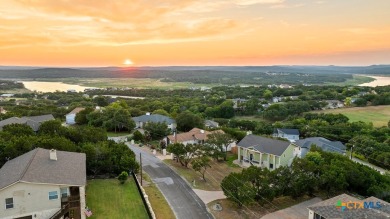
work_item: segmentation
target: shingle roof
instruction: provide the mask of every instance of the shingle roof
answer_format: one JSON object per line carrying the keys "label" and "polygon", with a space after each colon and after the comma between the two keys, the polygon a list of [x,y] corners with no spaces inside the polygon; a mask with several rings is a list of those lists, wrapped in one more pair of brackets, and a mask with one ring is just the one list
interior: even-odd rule
{"label": "shingle roof", "polygon": [[55,120],[54,119],[53,115],[49,114],[47,115],[36,116],[26,117],[17,118],[19,117],[13,117],[0,121],[0,131],[5,125],[16,124],[25,124],[31,127],[34,131],[38,131],[39,128],[41,123],[46,121],[53,120]]}
{"label": "shingle roof", "polygon": [[252,135],[248,135],[240,141],[237,145],[238,146],[246,148],[252,147],[258,151],[279,156],[283,154],[283,152],[287,149],[290,144],[290,142],[268,138],[260,136]]}
{"label": "shingle roof", "polygon": [[207,136],[209,135],[217,132],[224,133],[222,130],[208,131],[202,130],[198,128],[194,128],[188,132],[184,133],[177,134],[176,137],[173,135],[169,135],[168,138],[171,142],[176,142],[174,141],[180,142],[184,142],[194,140],[207,140]]}
{"label": "shingle roof", "polygon": [[311,145],[314,144],[321,148],[324,151],[341,153],[341,154],[345,152],[346,148],[340,141],[331,141],[327,139],[320,137],[312,137],[310,138],[302,139],[295,142],[294,143],[294,144],[303,148],[307,148],[310,149]]}
{"label": "shingle roof", "polygon": [[282,132],[289,135],[300,135],[299,130],[297,129],[279,129],[278,127],[277,131],[280,132]]}
{"label": "shingle roof", "polygon": [[133,117],[132,119],[136,122],[147,122],[162,123],[164,122],[168,124],[172,124],[175,123],[175,120],[169,117],[162,115],[157,114],[154,114],[150,115],[144,115],[137,117]]}
{"label": "shingle roof", "polygon": [[76,107],[76,108],[72,110],[72,111],[67,114],[67,115],[72,114],[76,114],[85,109],[85,108],[80,107]]}
{"label": "shingle roof", "polygon": [[[307,208],[311,210],[325,218],[342,218],[346,219],[365,218],[379,219],[384,218],[389,218],[390,214],[388,213],[390,204],[382,200],[372,197],[362,200],[360,200],[354,197],[350,196],[346,194],[340,195],[318,203],[312,205]],[[375,203],[379,201],[382,206],[381,208],[373,209],[350,209],[346,208],[343,212],[341,209],[336,208],[337,201],[346,202],[369,202],[371,201]]]}
{"label": "shingle roof", "polygon": [[62,185],[68,185],[81,186],[86,185],[86,155],[83,153],[79,153],[60,151],[56,151],[57,155],[57,160],[50,160],[50,150],[39,148],[33,150],[9,161],[0,169],[0,190],[14,183],[19,182],[40,183]]}
{"label": "shingle roof", "polygon": [[215,127],[215,128],[219,126],[220,125],[216,122],[211,120],[205,120],[205,126],[214,127]]}

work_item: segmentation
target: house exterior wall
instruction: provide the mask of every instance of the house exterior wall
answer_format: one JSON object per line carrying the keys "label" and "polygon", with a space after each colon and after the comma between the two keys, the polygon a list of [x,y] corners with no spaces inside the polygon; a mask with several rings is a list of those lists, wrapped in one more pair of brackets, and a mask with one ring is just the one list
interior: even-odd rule
{"label": "house exterior wall", "polygon": [[[287,154],[285,158],[287,161],[282,164],[282,157],[270,154],[260,152],[249,148],[245,148],[238,146],[238,158],[239,162],[243,164],[243,166],[252,166],[249,162],[251,153],[252,155],[252,165],[263,168],[266,168],[270,170],[274,170],[279,167],[284,165],[288,165],[288,161],[292,158],[292,155],[293,147],[288,146],[290,147],[286,150],[286,154],[290,153],[291,154],[288,159],[287,158]],[[270,164],[272,164],[272,168],[271,169]]]}
{"label": "house exterior wall", "polygon": [[75,120],[76,114],[72,114],[74,113],[70,114],[67,114],[66,117],[66,123],[70,125],[72,125],[76,124]]}
{"label": "house exterior wall", "polygon": [[[33,184],[29,183],[24,183],[20,182],[16,184],[4,189],[0,191],[0,204],[1,202],[0,211],[0,218],[4,219],[8,219],[32,215],[36,214],[38,216],[36,218],[44,219],[49,218],[56,212],[61,209],[60,186],[56,185]],[[10,209],[5,209],[5,198],[13,198],[14,204],[14,208]],[[58,199],[53,200],[49,200],[49,192],[53,191],[57,191]]]}
{"label": "house exterior wall", "polygon": [[272,137],[277,137],[286,139],[290,141],[291,143],[291,141],[295,141],[299,140],[299,135],[293,135],[282,133],[276,133],[272,135],[274,136]]}
{"label": "house exterior wall", "polygon": [[286,166],[290,164],[290,160],[295,156],[293,155],[294,149],[295,148],[291,143],[288,147],[280,157],[280,165],[282,166]]}
{"label": "house exterior wall", "polygon": [[294,157],[302,158],[307,154],[309,150],[306,148],[302,148],[299,146],[294,145],[293,154]]}

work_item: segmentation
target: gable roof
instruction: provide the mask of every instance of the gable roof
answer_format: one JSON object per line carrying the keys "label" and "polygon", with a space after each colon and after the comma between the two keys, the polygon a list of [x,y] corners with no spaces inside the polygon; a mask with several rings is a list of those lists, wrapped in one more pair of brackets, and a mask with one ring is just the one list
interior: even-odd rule
{"label": "gable roof", "polygon": [[292,135],[300,135],[299,130],[297,129],[283,129],[277,128],[276,130],[278,133],[281,132],[285,134]]}
{"label": "gable roof", "polygon": [[278,140],[255,135],[248,135],[240,141],[237,145],[238,146],[246,148],[252,147],[256,150],[263,153],[273,154],[274,155],[281,156],[291,143],[287,141]]}
{"label": "gable roof", "polygon": [[86,156],[84,153],[80,153],[60,151],[56,151],[57,155],[57,160],[50,160],[50,150],[39,148],[33,150],[11,160],[5,163],[4,165],[0,170],[0,190],[15,183],[20,182],[38,183],[62,185],[67,185],[82,186],[86,185]]}
{"label": "gable roof", "polygon": [[13,117],[0,121],[0,131],[5,125],[16,124],[25,124],[31,127],[34,131],[38,131],[39,128],[41,123],[47,121],[56,119],[50,114],[46,115],[37,116],[25,117],[17,118],[19,117]]}
{"label": "gable roof", "polygon": [[162,123],[164,122],[168,124],[172,124],[175,123],[175,120],[169,117],[163,115],[157,114],[154,114],[150,115],[144,115],[137,117],[136,117],[131,118],[136,122],[147,122]]}
{"label": "gable roof", "polygon": [[184,142],[194,140],[206,140],[208,139],[207,136],[214,133],[221,132],[219,133],[224,133],[222,130],[208,131],[197,128],[194,128],[188,132],[184,133],[176,134],[176,138],[174,135],[170,135],[166,137],[172,142],[176,142],[174,141],[180,142]]}
{"label": "gable roof", "polygon": [[340,141],[331,141],[322,137],[310,137],[312,138],[300,139],[302,140],[297,140],[294,144],[303,148],[311,149],[310,148],[312,144],[313,144],[319,147],[324,151],[341,153],[341,154],[345,152],[346,148]]}
{"label": "gable roof", "polygon": [[[390,210],[389,208],[390,204],[382,200],[372,197],[366,199],[360,200],[356,198],[346,194],[342,194],[334,197],[312,205],[307,208],[311,210],[325,218],[379,218],[377,219],[384,218],[390,218]],[[338,201],[345,202],[369,202],[371,201],[375,203],[379,201],[382,207],[377,209],[350,209],[346,208],[343,212],[342,210],[336,208],[336,204]]]}
{"label": "gable roof", "polygon": [[214,127],[218,127],[219,125],[219,123],[211,120],[205,120],[205,126]]}
{"label": "gable roof", "polygon": [[77,107],[75,108],[70,112],[66,115],[75,114],[76,114],[85,109],[86,108],[81,107]]}

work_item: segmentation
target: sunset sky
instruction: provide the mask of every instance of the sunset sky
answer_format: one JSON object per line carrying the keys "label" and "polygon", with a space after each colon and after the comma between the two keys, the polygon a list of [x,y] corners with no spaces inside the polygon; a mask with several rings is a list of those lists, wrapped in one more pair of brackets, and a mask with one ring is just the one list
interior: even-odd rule
{"label": "sunset sky", "polygon": [[390,64],[390,0],[111,0],[0,0],[0,65],[69,66],[123,66],[124,61],[139,66],[182,65],[328,65],[355,65]]}

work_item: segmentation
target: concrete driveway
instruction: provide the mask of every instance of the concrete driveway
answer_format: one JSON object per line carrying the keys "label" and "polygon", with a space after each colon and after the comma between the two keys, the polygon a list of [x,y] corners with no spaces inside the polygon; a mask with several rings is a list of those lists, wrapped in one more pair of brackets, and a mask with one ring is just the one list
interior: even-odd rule
{"label": "concrete driveway", "polygon": [[127,143],[130,149],[134,151],[137,156],[137,159],[139,159],[139,154],[142,153],[142,163],[143,169],[151,178],[155,182],[157,186],[165,197],[167,201],[171,207],[177,219],[213,219],[213,216],[208,212],[206,207],[202,200],[198,197],[192,189],[183,179],[164,163],[159,159],[147,152],[143,150],[137,146],[133,146]]}
{"label": "concrete driveway", "polygon": [[271,213],[264,216],[260,219],[307,219],[309,211],[308,211],[307,207],[316,203],[321,202],[321,199],[316,197],[307,201],[298,204],[288,208]]}

